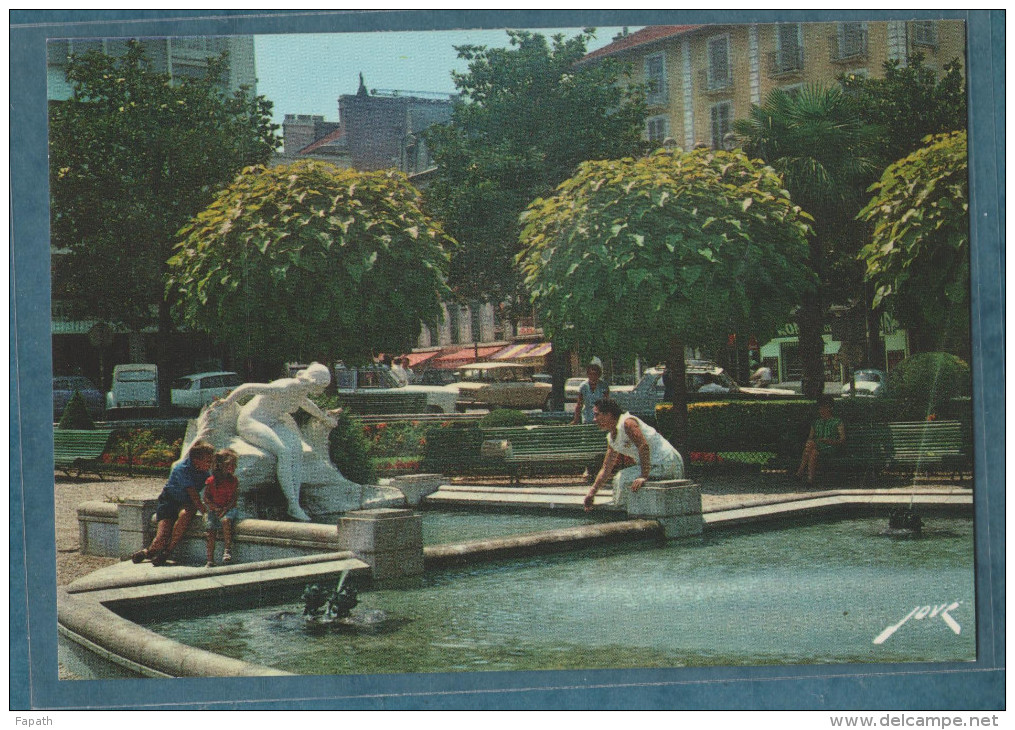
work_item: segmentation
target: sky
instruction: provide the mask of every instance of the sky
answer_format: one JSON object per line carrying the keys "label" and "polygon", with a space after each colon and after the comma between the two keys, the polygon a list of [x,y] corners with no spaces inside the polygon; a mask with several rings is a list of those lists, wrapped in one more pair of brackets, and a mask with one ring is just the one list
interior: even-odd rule
{"label": "sky", "polygon": [[[506,47],[509,43],[507,33],[501,30],[467,30],[463,31],[385,32],[267,35],[255,36],[255,54],[257,93],[274,102],[273,112],[275,122],[281,124],[286,114],[321,114],[329,121],[338,121],[338,96],[357,92],[359,84],[359,72],[363,73],[367,89],[376,89],[451,93],[455,90],[450,71],[467,71],[467,62],[458,59],[454,46],[466,43],[491,47]],[[608,44],[621,27],[605,27],[596,29],[596,39],[589,43],[590,51]],[[538,29],[547,38],[560,31],[569,37],[579,33],[579,28]]]}

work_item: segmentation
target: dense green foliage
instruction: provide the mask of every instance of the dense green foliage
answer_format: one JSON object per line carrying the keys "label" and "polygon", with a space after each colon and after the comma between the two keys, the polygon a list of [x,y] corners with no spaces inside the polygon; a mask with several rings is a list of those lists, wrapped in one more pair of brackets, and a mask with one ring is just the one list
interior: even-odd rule
{"label": "dense green foliage", "polygon": [[732,332],[754,333],[762,342],[772,336],[813,281],[806,268],[807,217],[789,200],[774,170],[739,153],[699,149],[691,152],[660,150],[646,157],[586,163],[549,198],[535,200],[525,213],[519,261],[547,332],[565,346],[581,343],[600,353],[638,353],[649,359],[666,359],[670,338],[677,337],[689,345],[712,351]]}
{"label": "dense green foliage", "polygon": [[880,180],[870,188],[874,196],[858,216],[873,225],[872,241],[860,251],[859,258],[866,262],[868,278],[876,287],[874,304],[890,299],[900,323],[924,335],[917,340],[925,346],[944,346],[963,354],[968,352],[969,320],[969,214],[967,136],[965,130],[926,139],[923,147],[888,167]]}
{"label": "dense green foliage", "polygon": [[[215,191],[229,182],[245,166],[267,161],[278,143],[271,120],[271,103],[242,90],[228,97],[216,82],[224,71],[224,61],[211,63],[207,77],[171,80],[168,74],[153,72],[140,44],[131,43],[126,54],[115,58],[94,52],[72,59],[66,71],[73,95],[68,101],[50,102],[49,129],[52,246],[65,253],[53,257],[54,295],[88,316],[121,323],[136,330],[154,323],[163,299],[165,267],[177,230],[211,201]],[[165,329],[169,317],[158,322]]]}
{"label": "dense green foliage", "polygon": [[862,120],[876,128],[875,139],[876,150],[884,166],[918,149],[926,136],[965,129],[967,124],[967,107],[965,83],[960,62],[956,59],[945,65],[941,76],[924,64],[923,54],[917,53],[908,58],[906,65],[902,66],[897,59],[884,62],[884,77],[845,75],[840,79],[847,92],[855,96]]}
{"label": "dense green foliage", "polygon": [[369,445],[362,423],[354,416],[344,410],[336,416],[338,423],[329,435],[329,457],[337,469],[348,479],[359,484],[372,484],[376,482],[376,474],[369,455]]}
{"label": "dense green foliage", "polygon": [[736,121],[734,128],[747,154],[759,157],[778,171],[793,201],[814,218],[813,235],[810,241],[809,265],[820,281],[820,289],[803,297],[797,316],[800,329],[800,353],[804,370],[804,393],[814,398],[822,391],[823,376],[821,336],[829,304],[863,300],[862,268],[855,261],[863,233],[853,220],[864,201],[864,191],[873,179],[878,168],[874,154],[874,128],[862,122],[854,98],[839,88],[810,84],[792,94],[782,89],[773,89],[762,106],[753,106],[748,118]]}
{"label": "dense green foliage", "polygon": [[445,223],[450,234],[463,244],[452,257],[450,281],[458,293],[467,298],[502,301],[516,297],[519,279],[512,261],[518,250],[518,215],[535,197],[547,195],[585,160],[622,157],[640,151],[645,112],[641,88],[619,83],[625,70],[611,58],[596,64],[578,65],[594,32],[587,30],[572,38],[554,36],[549,42],[541,34],[509,30],[511,48],[457,47],[460,58],[469,62],[468,72],[452,74],[460,95],[450,124],[427,131],[427,141],[438,170],[426,193],[429,208]]}
{"label": "dense green foliage", "polygon": [[235,355],[282,362],[293,359],[365,361],[376,351],[403,352],[415,345],[423,321],[435,329],[441,316],[441,301],[451,293],[444,282],[450,241],[437,223],[421,212],[419,194],[399,172],[340,170],[326,163],[304,160],[286,166],[248,168],[181,232],[182,239],[169,262],[171,273],[167,288],[179,301],[179,314],[188,325],[207,331],[231,347]]}
{"label": "dense green foliage", "polygon": [[84,398],[79,391],[75,390],[71,398],[65,407],[58,424],[58,428],[63,429],[79,429],[90,430],[95,428],[94,423],[88,413]]}
{"label": "dense green foliage", "polygon": [[919,420],[933,414],[939,417],[946,414],[953,400],[970,395],[971,385],[970,367],[964,361],[953,355],[941,352],[915,354],[901,362],[892,373],[890,380],[890,389],[893,397],[901,403],[905,418]]}

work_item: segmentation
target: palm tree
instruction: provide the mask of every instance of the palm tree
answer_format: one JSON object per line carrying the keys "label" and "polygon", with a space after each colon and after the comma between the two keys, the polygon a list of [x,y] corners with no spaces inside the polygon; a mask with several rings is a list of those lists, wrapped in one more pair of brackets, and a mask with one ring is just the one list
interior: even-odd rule
{"label": "palm tree", "polygon": [[873,128],[862,123],[854,99],[840,88],[813,84],[791,92],[780,88],[772,91],[762,106],[753,105],[749,117],[735,122],[734,132],[749,156],[759,157],[780,173],[793,201],[814,218],[814,233],[810,241],[810,262],[821,284],[817,290],[804,296],[798,311],[799,349],[803,367],[803,394],[813,399],[822,393],[824,380],[822,335],[827,307],[833,299],[854,298],[865,300],[861,270],[848,261],[862,243],[854,218],[865,203],[864,194],[877,171],[873,148]]}

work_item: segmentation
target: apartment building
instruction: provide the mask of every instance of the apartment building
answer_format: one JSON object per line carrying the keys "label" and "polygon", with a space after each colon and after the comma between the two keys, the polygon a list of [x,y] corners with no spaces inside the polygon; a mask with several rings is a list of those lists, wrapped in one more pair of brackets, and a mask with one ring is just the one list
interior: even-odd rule
{"label": "apartment building", "polygon": [[[169,74],[175,79],[202,76],[205,72],[209,58],[216,58],[224,51],[228,52],[228,73],[223,85],[231,92],[246,86],[256,95],[256,79],[253,36],[228,36],[214,37],[197,36],[189,37],[136,38],[142,43],[155,71]],[[111,56],[123,55],[127,49],[128,38],[76,38],[50,40],[47,45],[47,97],[51,102],[70,98],[71,88],[64,77],[70,55],[81,55],[91,50],[97,50]]]}
{"label": "apartment building", "polygon": [[702,144],[715,148],[722,147],[732,129],[733,121],[748,116],[752,105],[761,105],[770,91],[778,87],[790,89],[814,82],[833,84],[841,74],[882,77],[884,61],[895,60],[904,65],[908,57],[918,51],[924,54],[927,67],[938,70],[957,57],[965,69],[965,26],[961,20],[783,23],[772,24],[652,26],[615,37],[612,43],[585,56],[584,64],[612,56],[631,65],[635,82],[647,84],[649,111],[645,132],[646,139],[661,143],[668,138],[686,149]]}

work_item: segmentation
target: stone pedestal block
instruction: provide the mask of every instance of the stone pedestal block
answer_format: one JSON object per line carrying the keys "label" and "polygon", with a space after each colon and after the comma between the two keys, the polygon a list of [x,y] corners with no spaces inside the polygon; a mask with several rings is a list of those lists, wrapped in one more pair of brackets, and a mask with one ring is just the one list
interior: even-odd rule
{"label": "stone pedestal block", "polygon": [[357,557],[370,565],[373,577],[378,580],[416,575],[423,573],[422,519],[420,514],[404,509],[379,508],[348,512],[338,520],[338,549],[352,551]]}
{"label": "stone pedestal block", "polygon": [[700,487],[688,480],[680,480],[647,481],[639,490],[628,494],[627,503],[628,515],[632,517],[657,519],[664,528],[667,538],[701,535],[703,528]]}
{"label": "stone pedestal block", "polygon": [[391,486],[402,492],[405,496],[406,504],[411,507],[417,507],[425,497],[437,491],[445,480],[443,474],[414,474],[395,477],[391,479]]}
{"label": "stone pedestal block", "polygon": [[156,527],[152,520],[157,508],[157,499],[129,499],[117,504],[117,514],[119,533],[119,551],[121,559],[128,557],[137,551],[147,547],[154,538]]}

